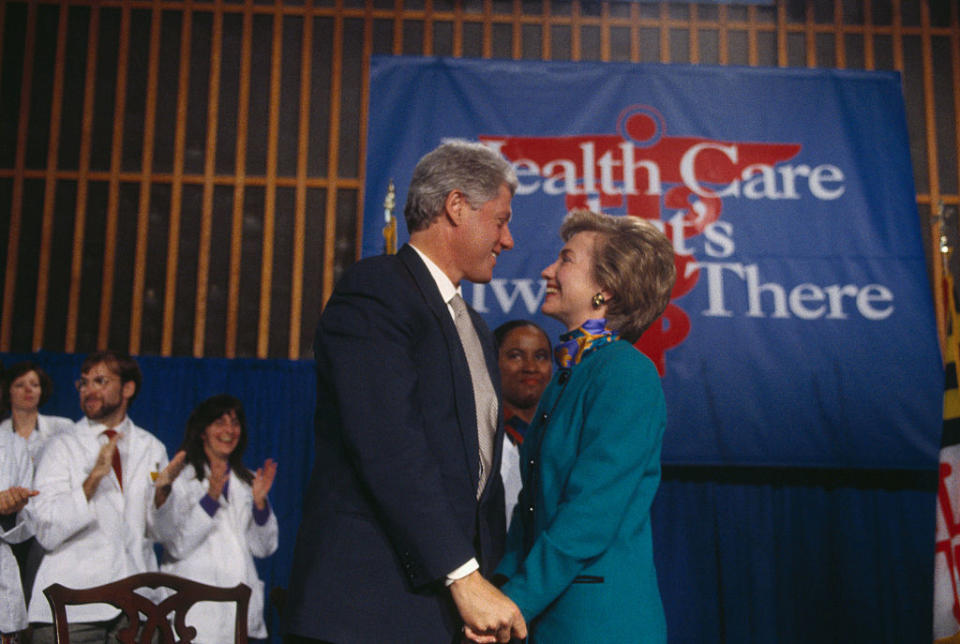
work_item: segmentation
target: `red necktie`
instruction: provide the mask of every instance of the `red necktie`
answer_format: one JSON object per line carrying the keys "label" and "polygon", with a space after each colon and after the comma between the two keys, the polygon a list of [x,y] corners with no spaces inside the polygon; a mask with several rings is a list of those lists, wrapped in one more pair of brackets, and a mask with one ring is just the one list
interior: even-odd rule
{"label": "red necktie", "polygon": [[[122,492],[122,471],[121,460],[118,445],[113,454],[112,461],[112,466],[117,478],[119,484]],[[101,433],[109,438],[107,439],[112,439],[117,433],[114,429],[107,429]]]}

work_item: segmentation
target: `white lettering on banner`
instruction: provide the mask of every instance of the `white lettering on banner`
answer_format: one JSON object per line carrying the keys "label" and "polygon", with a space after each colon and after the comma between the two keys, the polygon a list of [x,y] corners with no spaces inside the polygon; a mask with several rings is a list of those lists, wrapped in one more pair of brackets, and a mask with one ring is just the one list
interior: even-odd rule
{"label": "white lettering on banner", "polygon": [[[703,186],[696,176],[694,169],[697,156],[703,151],[712,150],[720,152],[733,163],[738,162],[738,149],[736,145],[727,146],[715,143],[706,142],[693,145],[684,154],[680,163],[680,172],[684,185],[702,197],[743,197],[749,199],[801,199],[797,189],[798,178],[805,178],[811,195],[820,200],[835,200],[844,194],[845,188],[842,184],[844,177],[842,170],[836,166],[825,164],[812,169],[806,165],[781,165],[775,168],[765,164],[752,164],[742,170],[740,177],[743,181],[742,188],[739,180],[734,180],[723,189],[713,190]],[[840,183],[839,187],[831,188],[827,183]]]}
{"label": "white lettering on banner", "polygon": [[[549,163],[544,166],[544,172],[548,177],[544,185],[544,192],[551,195],[578,194],[583,194],[578,190],[577,183],[577,173],[575,164],[572,160],[564,159],[558,159]],[[561,172],[557,173],[558,168]]]}
{"label": "white lettering on banner", "polygon": [[708,294],[708,308],[701,314],[712,317],[731,317],[735,314],[728,306],[727,290],[742,284],[746,291],[747,308],[744,314],[749,317],[763,318],[767,317],[780,318],[796,317],[805,320],[826,319],[849,319],[848,309],[854,310],[868,320],[884,320],[894,312],[893,295],[889,288],[879,284],[871,284],[861,287],[852,284],[844,285],[831,285],[822,287],[809,283],[798,284],[788,292],[785,286],[774,282],[761,283],[758,265],[732,262],[691,262],[687,267],[688,276],[696,269],[704,270],[707,278]]}
{"label": "white lettering on banner", "polygon": [[[730,222],[718,221],[707,225],[703,230],[704,242],[703,249],[708,256],[716,258],[726,258],[733,254],[735,246],[732,236],[733,226]],[[667,222],[670,226],[670,235],[675,255],[691,256],[695,253],[696,249],[690,247],[686,231],[694,225],[685,220],[687,216],[685,212],[679,210]],[[661,232],[667,233],[664,221],[658,219],[646,220]],[[696,205],[692,207],[696,209]]]}
{"label": "white lettering on banner", "polygon": [[[652,195],[663,195],[662,171],[657,161],[651,159],[635,160],[636,146],[626,141],[618,145],[619,155],[609,149],[598,158],[595,143],[586,142],[579,145],[581,159],[559,158],[540,163],[528,158],[513,161],[519,181],[517,196],[529,195],[541,190],[550,196],[595,194],[618,195],[635,195],[639,194]],[[820,201],[836,200],[845,193],[845,175],[839,167],[827,163],[815,166],[779,164],[775,167],[767,164],[755,163],[742,168],[739,177],[725,185],[709,186],[702,183],[695,170],[698,156],[706,152],[718,152],[732,164],[738,164],[740,150],[736,144],[727,145],[714,142],[701,142],[690,146],[680,158],[679,171],[683,185],[701,197],[722,198],[726,197],[759,200],[801,199],[804,190]],[[487,141],[488,145],[496,150],[504,145],[502,141]],[[711,159],[715,163],[718,155],[712,154]]]}
{"label": "white lettering on banner", "polygon": [[[880,284],[868,284],[862,287],[854,284],[819,286],[808,281],[791,287],[773,282],[762,282],[758,265],[735,262],[691,261],[685,264],[687,279],[699,269],[707,276],[708,306],[700,314],[709,317],[732,317],[736,315],[757,318],[816,320],[821,319],[845,320],[855,313],[870,321],[886,320],[894,311],[894,295],[888,287]],[[525,312],[516,314],[534,315],[539,309],[545,294],[546,281],[529,278],[503,279],[497,278],[486,284],[473,284],[471,305],[480,313],[490,313],[492,306],[507,314],[511,314],[521,300]],[[719,221],[707,225],[703,232],[703,251],[708,257],[722,259],[730,257],[735,251],[732,222]],[[679,255],[692,256],[697,249],[689,248],[683,236],[683,213],[679,213],[669,220],[673,234],[674,250]],[[738,312],[731,309],[731,296],[739,287],[746,296],[746,307]],[[663,230],[664,222],[653,219],[652,224]],[[493,301],[487,300],[488,286],[493,295]]]}
{"label": "white lettering on banner", "polygon": [[[553,149],[545,143],[530,145],[512,161],[519,181],[517,196],[541,192],[603,211],[603,203],[620,204],[629,213],[636,199],[663,197],[661,215],[647,220],[669,235],[691,288],[698,270],[706,276],[708,307],[699,313],[704,316],[813,320],[845,320],[855,316],[876,322],[889,318],[895,311],[893,291],[880,283],[819,285],[808,281],[791,285],[762,280],[759,264],[732,261],[736,248],[733,223],[717,220],[724,199],[769,200],[838,200],[846,193],[845,174],[836,164],[785,164],[797,151],[760,149],[757,144],[663,137],[660,151],[638,147],[626,139],[614,144],[608,138],[600,137]],[[484,314],[493,306],[510,315],[521,300],[528,315],[536,314],[546,292],[543,280],[535,291],[533,279],[494,279],[487,285],[473,285],[473,307]],[[490,138],[484,143],[502,154],[508,140]],[[661,163],[677,164],[672,167],[661,167]],[[495,302],[486,297],[492,291]]]}
{"label": "white lettering on banner", "polygon": [[[510,313],[519,296],[523,301],[527,314],[532,315],[536,313],[545,295],[546,282],[542,279],[538,280],[538,291],[534,293],[532,287],[535,280],[527,278],[519,279],[493,279],[488,283],[501,310],[505,313]],[[486,302],[486,284],[477,283],[473,285],[472,307],[480,313],[488,313],[489,309]],[[508,288],[508,284],[513,286],[512,293]]]}
{"label": "white lettering on banner", "polygon": [[624,186],[627,194],[637,194],[635,170],[642,169],[646,171],[648,180],[646,194],[651,195],[658,194],[662,194],[660,167],[653,160],[644,160],[634,163],[634,154],[635,146],[628,142],[624,142],[619,145],[621,150],[623,159],[623,167],[632,170],[624,174]]}
{"label": "white lettering on banner", "polygon": [[705,242],[704,249],[707,256],[718,258],[726,258],[733,254],[734,250],[734,244],[732,236],[733,230],[733,226],[730,222],[720,221],[707,226],[704,231]]}
{"label": "white lettering on banner", "polygon": [[[533,194],[539,187],[540,172],[539,168],[535,162],[525,159],[521,159],[512,163],[518,178],[518,186],[516,192],[518,196]],[[533,177],[533,183],[527,183],[527,177]]]}
{"label": "white lettering on banner", "polygon": [[[773,282],[761,282],[758,265],[733,262],[692,262],[687,265],[687,275],[698,269],[703,270],[707,276],[708,308],[700,313],[708,317],[732,317],[736,314],[730,307],[728,295],[732,289],[741,286],[746,290],[747,309],[737,312],[747,317],[760,318],[798,318],[803,320],[832,319],[838,320],[849,319],[851,313],[857,313],[864,318],[874,321],[884,320],[894,312],[894,296],[890,289],[880,284],[871,284],[861,287],[853,284],[820,286],[810,283],[796,285],[788,291],[786,286]],[[526,315],[532,315],[537,312],[545,294],[545,280],[538,280],[538,290],[533,292],[533,278],[493,279],[489,284],[497,306],[505,314],[511,314],[518,301],[522,300]],[[473,284],[472,307],[480,313],[489,313],[486,284]]]}

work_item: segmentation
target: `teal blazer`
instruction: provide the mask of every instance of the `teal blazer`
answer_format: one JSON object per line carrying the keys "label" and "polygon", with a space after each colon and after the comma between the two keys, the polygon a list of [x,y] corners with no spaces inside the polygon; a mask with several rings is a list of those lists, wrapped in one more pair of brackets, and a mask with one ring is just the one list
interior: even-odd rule
{"label": "teal blazer", "polygon": [[531,643],[665,643],[666,627],[653,558],[650,510],[660,479],[660,450],[667,415],[659,377],[653,362],[624,340],[599,347],[571,369],[559,369],[542,396],[535,420],[524,441],[521,454],[522,491],[513,516],[505,555],[496,572],[509,578],[501,589],[518,605],[528,624]]}

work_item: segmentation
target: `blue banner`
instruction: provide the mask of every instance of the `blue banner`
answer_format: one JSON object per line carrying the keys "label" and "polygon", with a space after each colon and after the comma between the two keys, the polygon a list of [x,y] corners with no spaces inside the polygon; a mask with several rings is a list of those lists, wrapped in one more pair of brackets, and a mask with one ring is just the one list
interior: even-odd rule
{"label": "blue banner", "polygon": [[372,61],[363,246],[364,256],[384,252],[384,199],[391,179],[396,185],[400,244],[408,237],[401,219],[406,187],[417,159],[449,137],[479,140],[497,149],[516,166],[521,184],[513,203],[515,248],[501,255],[490,285],[465,285],[465,296],[493,327],[511,318],[533,318],[555,335],[563,329],[538,313],[545,289],[539,272],[553,261],[561,245],[557,232],[565,212],[576,207],[647,218],[662,228],[675,245],[679,278],[670,307],[637,344],[660,368],[670,417],[663,452],[664,463],[887,468],[932,468],[936,465],[941,417],[942,373],[931,295],[919,226],[899,74],[892,72],[376,57]]}

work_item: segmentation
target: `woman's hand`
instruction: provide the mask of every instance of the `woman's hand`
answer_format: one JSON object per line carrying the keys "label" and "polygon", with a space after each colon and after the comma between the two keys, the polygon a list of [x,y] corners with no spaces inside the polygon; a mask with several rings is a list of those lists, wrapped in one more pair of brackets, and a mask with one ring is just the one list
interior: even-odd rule
{"label": "woman's hand", "polygon": [[467,644],[471,642],[475,642],[478,644],[493,644],[497,642],[497,639],[495,635],[489,635],[479,634],[468,626],[463,626],[463,636],[462,643]]}
{"label": "woman's hand", "polygon": [[267,496],[272,486],[275,476],[277,468],[277,464],[272,458],[267,458],[262,467],[256,470],[252,484],[252,491],[254,503],[259,510],[263,510],[266,506]]}
{"label": "woman's hand", "polygon": [[208,495],[214,500],[218,500],[229,477],[229,471],[226,461],[221,462],[210,462],[211,469],[209,479]]}
{"label": "woman's hand", "polygon": [[523,639],[527,638],[527,627],[521,612],[514,602],[482,577],[479,571],[474,571],[466,576],[455,580],[449,588],[456,607],[465,624],[464,635],[477,642],[493,642],[508,643],[512,637]]}

